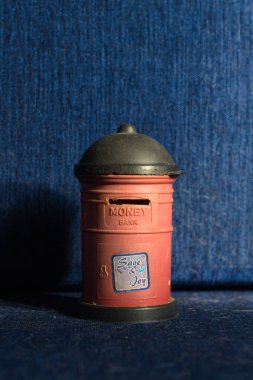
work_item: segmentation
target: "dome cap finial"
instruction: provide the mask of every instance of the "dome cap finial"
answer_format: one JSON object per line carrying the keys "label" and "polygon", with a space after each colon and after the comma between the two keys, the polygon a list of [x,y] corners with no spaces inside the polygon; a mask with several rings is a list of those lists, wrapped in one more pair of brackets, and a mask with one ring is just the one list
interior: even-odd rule
{"label": "dome cap finial", "polygon": [[130,134],[137,133],[136,127],[128,123],[124,123],[122,124],[121,124],[117,130],[117,133],[126,133]]}

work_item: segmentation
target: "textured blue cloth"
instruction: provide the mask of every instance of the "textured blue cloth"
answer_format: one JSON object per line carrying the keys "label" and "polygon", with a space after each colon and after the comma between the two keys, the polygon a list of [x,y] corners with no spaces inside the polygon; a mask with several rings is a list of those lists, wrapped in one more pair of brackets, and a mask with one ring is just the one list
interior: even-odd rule
{"label": "textured blue cloth", "polygon": [[253,4],[251,0],[197,0],[193,2],[167,0],[0,0],[0,127],[0,287],[40,286],[45,287],[80,285],[80,236],[79,185],[73,174],[73,167],[89,144],[103,135],[114,132],[120,122],[129,121],[136,125],[140,132],[150,135],[164,144],[180,167],[191,173],[178,179],[175,188],[173,259],[173,286],[240,286],[253,284],[252,258],[253,234],[253,168],[253,32]]}
{"label": "textured blue cloth", "polygon": [[[165,380],[163,379],[191,380],[251,380],[253,369],[252,331],[253,315],[253,292],[228,292],[174,292],[179,304],[180,315],[177,319],[151,324],[117,324],[80,319],[68,316],[53,307],[53,301],[49,307],[46,301],[41,302],[38,296],[21,298],[14,300],[0,300],[1,327],[0,332],[0,374],[1,380],[47,380],[120,379],[125,380],[132,379]],[[62,301],[67,309],[69,295],[62,294]],[[54,295],[55,305],[60,296]]]}

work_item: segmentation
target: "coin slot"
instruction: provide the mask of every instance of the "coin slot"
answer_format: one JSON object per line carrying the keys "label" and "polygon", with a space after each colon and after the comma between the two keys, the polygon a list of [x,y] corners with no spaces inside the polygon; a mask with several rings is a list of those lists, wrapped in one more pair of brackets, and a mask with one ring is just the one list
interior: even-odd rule
{"label": "coin slot", "polygon": [[118,205],[150,205],[150,200],[148,199],[126,199],[121,198],[117,199],[109,199],[109,204]]}

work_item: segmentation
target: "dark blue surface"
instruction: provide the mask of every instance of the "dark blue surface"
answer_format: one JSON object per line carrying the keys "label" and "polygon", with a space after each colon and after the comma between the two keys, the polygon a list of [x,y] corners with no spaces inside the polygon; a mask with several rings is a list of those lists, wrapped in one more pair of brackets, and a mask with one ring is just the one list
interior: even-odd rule
{"label": "dark blue surface", "polygon": [[0,140],[1,144],[0,155],[0,287],[38,286],[47,287],[79,285],[80,279],[79,187],[73,173],[73,167],[89,144],[101,136],[115,131],[121,121],[133,122],[141,132],[148,134],[162,142],[182,169],[191,173],[179,179],[175,187],[173,258],[173,284],[177,286],[234,285],[252,285],[253,207],[253,127],[253,35],[252,31],[253,3],[249,0],[238,1],[202,0],[190,1],[138,0],[38,0],[28,1],[0,0]]}
{"label": "dark blue surface", "polygon": [[[164,322],[148,324],[115,324],[103,322],[87,321],[65,315],[54,307],[51,299],[51,307],[45,300],[41,301],[38,295],[14,300],[0,300],[0,319],[1,323],[0,336],[0,380],[28,380],[111,379],[172,379],[184,380],[188,379],[205,380],[251,380],[253,369],[253,292],[223,292],[174,292],[179,304],[180,317],[176,319]],[[54,301],[57,306],[57,294]]]}

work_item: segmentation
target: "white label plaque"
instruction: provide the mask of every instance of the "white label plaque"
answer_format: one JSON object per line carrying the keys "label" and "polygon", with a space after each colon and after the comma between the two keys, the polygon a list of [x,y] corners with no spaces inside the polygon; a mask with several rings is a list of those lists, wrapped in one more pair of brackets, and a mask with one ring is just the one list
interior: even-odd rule
{"label": "white label plaque", "polygon": [[139,252],[137,253],[118,254],[112,256],[112,260],[114,283],[114,288],[116,292],[122,292],[144,290],[149,288],[149,275],[148,256],[146,252]]}

